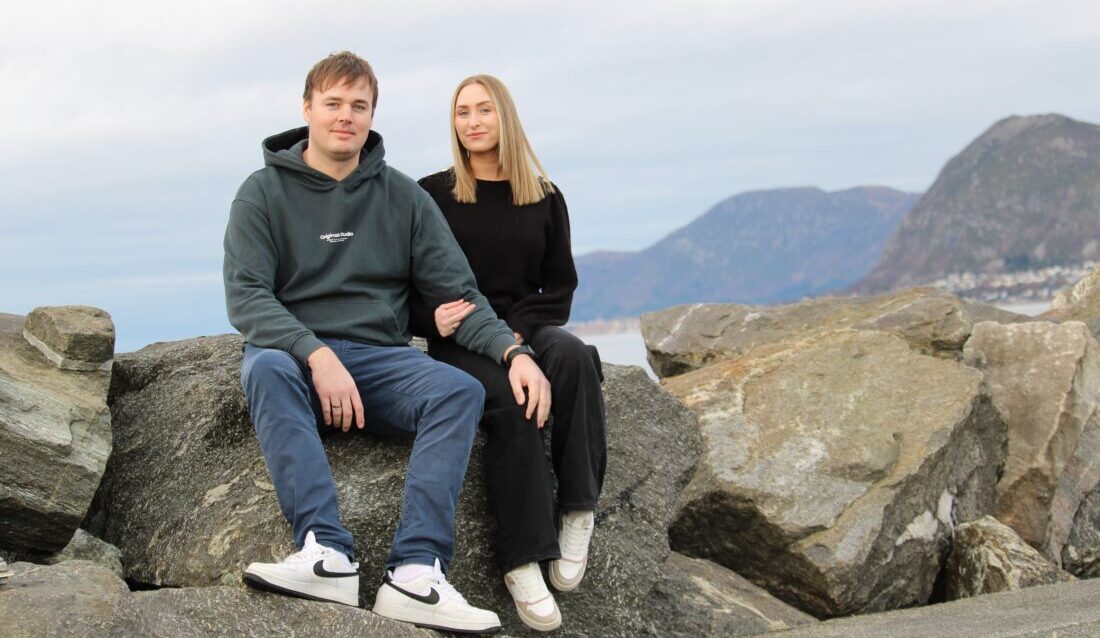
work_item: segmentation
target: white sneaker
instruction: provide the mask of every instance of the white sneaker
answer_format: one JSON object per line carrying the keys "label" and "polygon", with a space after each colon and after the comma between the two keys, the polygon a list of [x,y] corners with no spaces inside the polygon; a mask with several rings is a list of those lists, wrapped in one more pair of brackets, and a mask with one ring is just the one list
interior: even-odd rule
{"label": "white sneaker", "polygon": [[568,592],[577,588],[585,573],[589,546],[594,527],[594,514],[591,510],[584,512],[566,512],[562,518],[562,526],[558,536],[560,550],[562,555],[561,559],[551,561],[548,572],[551,584],[559,591]]}
{"label": "white sneaker", "polygon": [[246,584],[259,588],[308,599],[335,602],[358,607],[358,592],[359,586],[358,563],[351,563],[344,553],[317,543],[311,530],[307,535],[302,550],[287,557],[278,563],[251,563],[244,572],[243,579]]}
{"label": "white sneaker", "polygon": [[413,624],[422,627],[454,632],[485,634],[498,631],[501,626],[498,616],[493,612],[471,606],[446,579],[442,572],[437,558],[431,573],[423,574],[406,582],[396,583],[390,570],[386,572],[383,583],[377,593],[373,611],[381,616]]}
{"label": "white sneaker", "polygon": [[515,603],[517,611],[522,622],[529,627],[538,631],[551,631],[560,627],[562,619],[560,611],[552,595],[547,588],[540,568],[537,562],[532,562],[512,570],[505,575],[504,581]]}

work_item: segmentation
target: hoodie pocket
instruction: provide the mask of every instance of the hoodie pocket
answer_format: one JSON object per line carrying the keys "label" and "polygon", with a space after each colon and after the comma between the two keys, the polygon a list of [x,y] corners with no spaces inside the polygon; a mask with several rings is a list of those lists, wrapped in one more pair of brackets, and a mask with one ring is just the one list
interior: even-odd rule
{"label": "hoodie pocket", "polygon": [[394,314],[387,304],[374,300],[352,299],[309,302],[296,304],[287,307],[304,325],[319,336],[342,338],[378,345],[407,345]]}

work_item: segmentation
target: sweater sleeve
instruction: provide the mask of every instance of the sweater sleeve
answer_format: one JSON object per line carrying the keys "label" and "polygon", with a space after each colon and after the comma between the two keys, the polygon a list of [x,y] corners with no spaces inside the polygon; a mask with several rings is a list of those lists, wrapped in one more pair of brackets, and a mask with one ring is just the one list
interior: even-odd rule
{"label": "sweater sleeve", "polygon": [[280,349],[288,352],[304,365],[310,353],[325,345],[279,301],[274,293],[277,253],[266,212],[258,204],[237,197],[232,204],[224,242],[223,274],[228,320],[243,336],[247,342],[259,347]]}
{"label": "sweater sleeve", "polygon": [[466,258],[435,203],[427,193],[421,192],[412,241],[412,281],[426,307],[432,309],[445,302],[464,299],[476,305],[476,309],[464,319],[454,336],[455,341],[461,346],[490,358],[501,365],[504,351],[515,342],[512,331],[507,324],[496,316],[486,298],[477,290],[474,276]]}
{"label": "sweater sleeve", "polygon": [[[410,330],[414,336],[431,339],[442,338],[435,325],[434,316],[435,307],[430,307],[418,290],[413,286],[409,296],[409,324]],[[427,176],[418,180],[418,185],[431,195],[432,176]]]}
{"label": "sweater sleeve", "polygon": [[561,326],[568,322],[573,294],[578,284],[578,280],[572,255],[569,219],[566,203],[556,186],[551,194],[551,227],[541,266],[541,291],[516,301],[509,310],[506,322],[528,342],[535,331],[546,325]]}

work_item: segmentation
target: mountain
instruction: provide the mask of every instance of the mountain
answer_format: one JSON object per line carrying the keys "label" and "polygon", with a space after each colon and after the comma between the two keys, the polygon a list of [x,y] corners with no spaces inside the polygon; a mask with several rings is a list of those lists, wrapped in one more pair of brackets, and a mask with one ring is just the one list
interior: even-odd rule
{"label": "mountain", "polygon": [[952,273],[998,273],[1074,264],[1100,257],[1100,127],[1058,115],[1012,116],[996,123],[945,165],[935,182],[900,226],[883,251],[879,264],[855,289],[867,293],[930,282]]}
{"label": "mountain", "polygon": [[726,199],[686,226],[640,252],[596,252],[576,258],[580,284],[573,302],[572,321],[631,316],[677,304],[700,302],[768,303],[793,300],[851,286],[874,266],[884,245],[901,219],[916,203],[918,196],[882,187],[860,187],[831,193],[814,188],[796,188],[749,192]]}

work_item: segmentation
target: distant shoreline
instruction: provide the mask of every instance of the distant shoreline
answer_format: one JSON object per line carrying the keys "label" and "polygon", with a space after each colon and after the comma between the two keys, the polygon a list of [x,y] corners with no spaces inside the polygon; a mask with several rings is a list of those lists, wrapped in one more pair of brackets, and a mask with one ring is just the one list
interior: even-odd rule
{"label": "distant shoreline", "polygon": [[[580,337],[599,335],[609,335],[640,332],[640,317],[622,317],[613,319],[587,321],[567,324],[566,329]],[[1053,298],[1047,299],[1023,299],[999,301],[995,303],[981,301],[977,303],[983,303],[1008,311],[1030,316],[1036,316],[1050,309]],[[783,305],[781,304],[765,304],[764,308],[770,305]],[[799,303],[797,302],[783,302],[787,303]]]}

